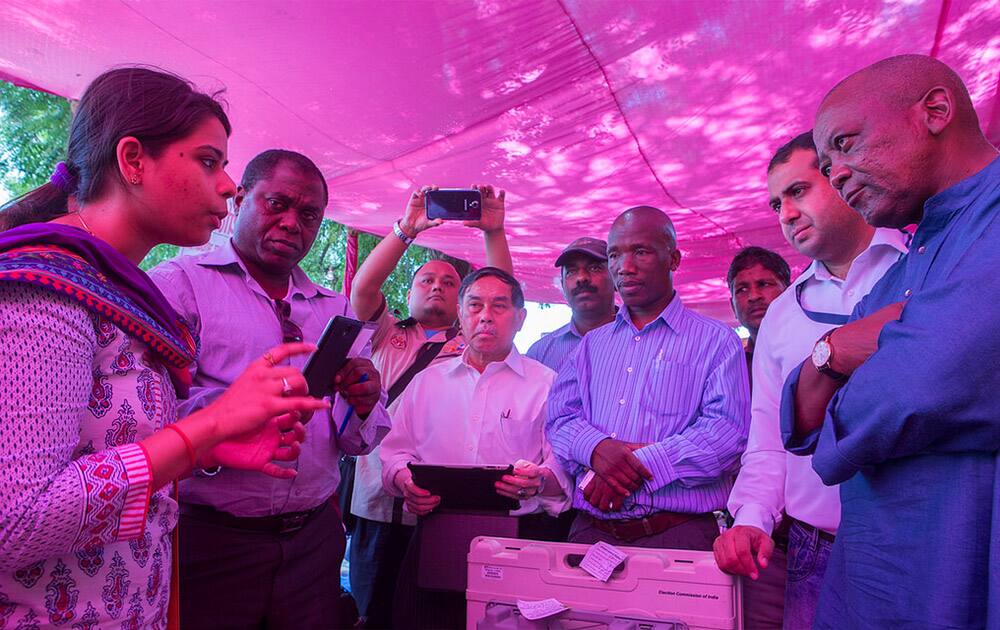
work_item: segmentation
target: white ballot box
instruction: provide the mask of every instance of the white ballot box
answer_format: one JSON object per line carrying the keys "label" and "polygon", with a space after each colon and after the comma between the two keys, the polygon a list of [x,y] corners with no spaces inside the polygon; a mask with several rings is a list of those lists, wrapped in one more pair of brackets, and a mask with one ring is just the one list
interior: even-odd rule
{"label": "white ballot box", "polygon": [[[479,536],[472,541],[468,555],[467,630],[570,630],[578,628],[620,630],[632,629],[655,630],[742,630],[742,594],[740,581],[717,568],[712,552],[626,547],[618,547],[626,556],[605,583],[578,566],[591,545],[546,542]],[[518,600],[534,602],[551,598],[558,600],[568,610],[532,622],[518,611]]]}

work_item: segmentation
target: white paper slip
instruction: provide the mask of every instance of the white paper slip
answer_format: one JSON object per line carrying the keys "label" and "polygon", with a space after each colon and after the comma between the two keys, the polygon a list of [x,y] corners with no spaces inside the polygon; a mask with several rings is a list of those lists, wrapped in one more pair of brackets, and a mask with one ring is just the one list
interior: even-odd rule
{"label": "white paper slip", "polygon": [[627,558],[627,554],[615,547],[602,541],[593,545],[586,553],[579,566],[596,578],[604,582],[608,581],[614,570],[621,562]]}
{"label": "white paper slip", "polygon": [[550,598],[545,600],[533,601],[517,600],[517,606],[523,617],[529,620],[536,620],[545,618],[563,612],[569,608],[554,598]]}
{"label": "white paper slip", "polygon": [[595,475],[594,470],[588,470],[586,474],[582,477],[577,487],[581,490],[586,490],[587,487],[593,479]]}

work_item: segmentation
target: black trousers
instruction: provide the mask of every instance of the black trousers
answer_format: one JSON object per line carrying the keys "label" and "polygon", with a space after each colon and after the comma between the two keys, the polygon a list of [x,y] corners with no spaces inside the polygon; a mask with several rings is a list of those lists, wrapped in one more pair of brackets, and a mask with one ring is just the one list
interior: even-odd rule
{"label": "black trousers", "polygon": [[299,630],[349,628],[353,620],[341,619],[340,583],[339,578],[345,545],[343,526],[337,508],[329,506],[316,515],[300,530],[287,534],[258,533],[220,525],[183,513],[179,525],[181,627],[185,630]]}

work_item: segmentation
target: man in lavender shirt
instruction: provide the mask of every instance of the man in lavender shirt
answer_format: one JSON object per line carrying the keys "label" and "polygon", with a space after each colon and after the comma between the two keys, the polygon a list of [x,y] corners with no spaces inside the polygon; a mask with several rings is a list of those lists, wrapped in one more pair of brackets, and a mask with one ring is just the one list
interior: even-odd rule
{"label": "man in lavender shirt", "polygon": [[[307,436],[298,460],[289,464],[299,473],[291,480],[278,480],[226,469],[199,473],[181,483],[180,551],[182,627],[187,629],[244,628],[339,628],[339,572],[346,542],[340,515],[331,500],[339,483],[338,461],[342,452],[358,454],[370,451],[390,428],[379,375],[368,359],[353,359],[338,374],[332,409],[312,417],[306,426]],[[237,217],[233,239],[218,249],[198,256],[181,257],[160,265],[150,274],[175,308],[191,324],[202,340],[190,397],[179,404],[181,417],[209,403],[254,359],[276,344],[298,338],[315,343],[331,316],[354,316],[345,296],[312,283],[297,265],[311,247],[320,226],[327,200],[326,182],[316,166],[305,155],[270,149],[249,162],[236,197]],[[291,360],[301,369],[304,357]]]}
{"label": "man in lavender shirt", "polygon": [[561,285],[563,294],[572,311],[571,321],[562,327],[545,335],[531,346],[525,355],[542,363],[557,372],[586,333],[613,320],[615,315],[614,296],[614,286],[607,268],[607,245],[605,241],[589,237],[581,237],[569,244],[556,259],[555,266],[560,269]]}
{"label": "man in lavender shirt", "polygon": [[746,365],[741,342],[729,327],[686,309],[673,289],[673,275],[682,261],[673,224],[662,211],[648,206],[631,207],[614,221],[608,237],[609,270],[624,304],[612,323],[587,333],[551,389],[546,433],[557,456],[579,485],[572,504],[580,511],[570,533],[570,542],[620,544],[710,551],[719,530],[712,511],[724,508],[746,440],[749,423],[749,397]]}

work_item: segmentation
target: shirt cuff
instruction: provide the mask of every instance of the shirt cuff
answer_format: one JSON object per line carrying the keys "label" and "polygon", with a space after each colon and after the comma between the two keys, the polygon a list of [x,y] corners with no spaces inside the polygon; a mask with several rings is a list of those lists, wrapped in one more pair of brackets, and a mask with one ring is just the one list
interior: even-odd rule
{"label": "shirt cuff", "polygon": [[586,467],[590,467],[593,452],[599,442],[610,437],[597,429],[586,423],[580,423],[584,425],[574,438],[571,447],[571,453],[574,460]]}
{"label": "shirt cuff", "polygon": [[144,447],[139,444],[129,444],[119,447],[119,454],[125,466],[129,481],[129,487],[126,498],[119,529],[119,539],[129,539],[138,538],[143,535],[152,492],[152,473],[150,461]]}
{"label": "shirt cuff", "polygon": [[359,429],[359,434],[364,444],[364,454],[368,453],[381,441],[391,428],[391,421],[382,401],[380,401],[371,411],[366,419],[362,420],[356,412],[352,412],[352,417],[348,422],[356,420],[362,423]]}
{"label": "shirt cuff", "polygon": [[734,526],[752,526],[760,529],[771,536],[774,526],[774,520],[768,511],[761,506],[752,504],[748,504],[741,507],[734,515]]}
{"label": "shirt cuff", "polygon": [[815,450],[820,431],[817,429],[803,436],[795,437],[795,394],[802,366],[801,364],[792,370],[785,382],[782,389],[780,408],[781,435],[784,446],[788,452],[801,456],[811,455]]}
{"label": "shirt cuff", "polygon": [[521,500],[517,509],[510,512],[510,516],[519,516],[545,512],[552,517],[557,517],[563,512],[570,508],[572,500],[564,496],[536,496],[529,499]]}
{"label": "shirt cuff", "polygon": [[652,493],[677,480],[677,474],[670,461],[669,454],[662,443],[652,443],[633,452],[639,460],[650,472],[653,476],[652,480],[643,482]]}
{"label": "shirt cuff", "polygon": [[[845,482],[856,474],[860,467],[847,458],[841,451],[837,440],[834,434],[834,422],[828,410],[823,426],[817,433],[817,444],[812,460],[812,466],[825,485],[832,486]],[[837,399],[835,396],[833,405]]]}
{"label": "shirt cuff", "polygon": [[402,497],[403,494],[395,484],[395,478],[399,471],[406,467],[407,461],[398,460],[393,462],[386,462],[383,460],[382,484],[384,489],[387,494],[393,497]]}

